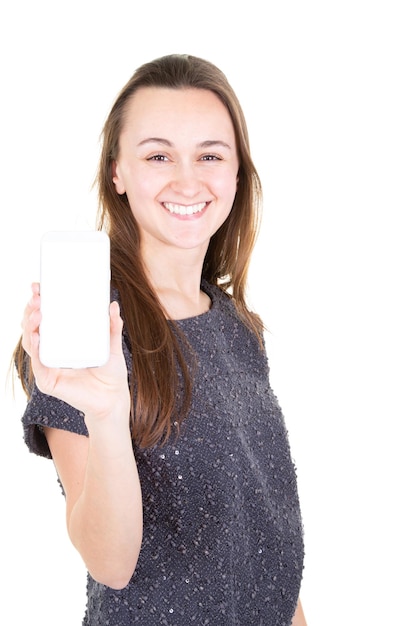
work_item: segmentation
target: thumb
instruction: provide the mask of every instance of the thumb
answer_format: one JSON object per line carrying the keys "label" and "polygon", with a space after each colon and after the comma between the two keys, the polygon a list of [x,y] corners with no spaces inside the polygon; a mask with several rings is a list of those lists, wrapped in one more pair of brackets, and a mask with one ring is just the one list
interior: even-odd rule
{"label": "thumb", "polygon": [[123,321],[120,315],[120,307],[117,301],[113,301],[110,305],[109,311],[110,315],[110,336],[111,352],[118,352],[121,348],[121,337],[123,326]]}

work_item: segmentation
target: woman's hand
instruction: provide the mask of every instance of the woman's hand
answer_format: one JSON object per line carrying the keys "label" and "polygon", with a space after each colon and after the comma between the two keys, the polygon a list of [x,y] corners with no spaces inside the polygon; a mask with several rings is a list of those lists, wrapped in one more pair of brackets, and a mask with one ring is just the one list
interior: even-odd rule
{"label": "woman's hand", "polygon": [[41,300],[39,283],[33,283],[32,288],[32,297],[25,309],[22,325],[23,332],[22,345],[31,358],[32,366],[37,386],[41,392],[59,398],[81,411],[91,419],[100,419],[112,414],[129,415],[130,403],[126,364],[123,353],[121,338],[123,325],[117,301],[110,304],[110,356],[108,361],[104,366],[93,368],[77,369],[46,368],[39,360],[39,344],[40,340],[39,329],[41,318],[40,304]]}

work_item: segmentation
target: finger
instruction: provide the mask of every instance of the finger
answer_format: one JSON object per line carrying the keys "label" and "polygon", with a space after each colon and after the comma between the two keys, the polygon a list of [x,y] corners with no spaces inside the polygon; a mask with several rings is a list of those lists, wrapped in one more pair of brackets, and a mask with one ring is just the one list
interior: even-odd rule
{"label": "finger", "polygon": [[32,286],[32,296],[24,310],[23,317],[21,322],[22,332],[22,346],[29,355],[31,352],[31,339],[30,334],[39,328],[41,316],[40,311],[40,307],[39,284],[35,282]]}
{"label": "finger", "polygon": [[38,361],[39,359],[38,360],[39,347],[40,337],[38,332],[32,331],[29,336],[31,350],[31,354],[32,360],[34,360]]}
{"label": "finger", "polygon": [[39,327],[41,319],[41,314],[39,309],[32,311],[27,317],[23,326],[22,339],[22,343],[23,347],[27,353],[31,356],[32,354],[32,341],[34,335],[39,336]]}
{"label": "finger", "polygon": [[39,283],[32,283],[32,295],[25,308],[21,324],[22,328],[27,321],[31,314],[33,310],[41,308],[40,306]]}
{"label": "finger", "polygon": [[40,325],[42,315],[41,314],[40,309],[34,309],[31,313],[28,319],[28,324],[27,324],[29,332],[33,332],[38,330]]}
{"label": "finger", "polygon": [[117,301],[111,302],[109,312],[110,312],[111,330],[112,332],[116,332],[116,334],[120,334],[123,327],[123,321],[120,315],[120,309],[119,305]]}
{"label": "finger", "polygon": [[49,395],[55,395],[56,397],[60,397],[54,391],[57,380],[56,370],[44,366],[40,360],[39,355],[40,338],[39,333],[35,331],[30,334],[30,353],[32,369],[35,376],[36,384],[40,391]]}
{"label": "finger", "polygon": [[120,309],[119,305],[117,301],[111,302],[109,311],[110,315],[110,333],[111,351],[116,352],[120,351],[121,347],[121,337],[123,326],[123,321],[120,315]]}

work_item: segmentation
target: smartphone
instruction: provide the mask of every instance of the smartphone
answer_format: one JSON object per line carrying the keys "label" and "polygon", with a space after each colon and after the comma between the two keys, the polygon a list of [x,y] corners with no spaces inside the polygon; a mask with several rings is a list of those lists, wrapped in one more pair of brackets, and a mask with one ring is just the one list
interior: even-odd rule
{"label": "smartphone", "polygon": [[101,231],[55,231],[46,233],[41,239],[40,252],[40,280],[41,314],[39,354],[41,362],[46,366],[54,368],[84,368],[102,366],[108,361],[110,350],[110,320],[109,315],[110,293],[110,244],[108,235]]}

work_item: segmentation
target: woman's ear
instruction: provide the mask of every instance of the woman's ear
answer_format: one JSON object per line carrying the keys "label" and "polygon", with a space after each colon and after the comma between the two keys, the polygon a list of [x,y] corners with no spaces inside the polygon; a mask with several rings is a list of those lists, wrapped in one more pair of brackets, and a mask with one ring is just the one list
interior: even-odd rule
{"label": "woman's ear", "polygon": [[119,195],[123,195],[126,191],[122,178],[120,174],[119,167],[116,161],[112,161],[112,179],[115,186],[116,191]]}

